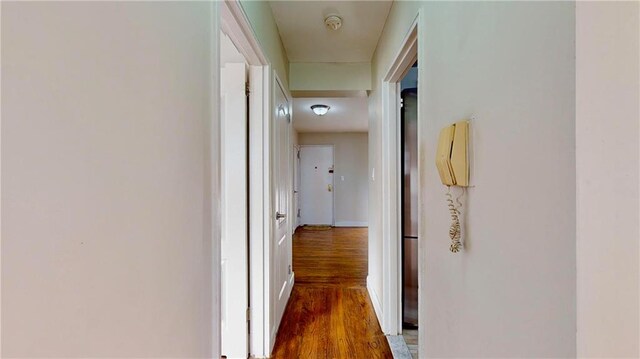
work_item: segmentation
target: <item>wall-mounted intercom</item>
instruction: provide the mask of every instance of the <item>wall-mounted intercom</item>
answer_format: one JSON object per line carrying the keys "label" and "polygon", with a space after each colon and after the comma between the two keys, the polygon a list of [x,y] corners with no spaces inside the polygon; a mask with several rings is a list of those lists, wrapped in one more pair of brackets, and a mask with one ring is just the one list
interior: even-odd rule
{"label": "wall-mounted intercom", "polygon": [[468,137],[469,121],[461,121],[441,129],[436,156],[436,164],[442,183],[448,186],[456,186],[467,187],[469,182],[468,145]]}
{"label": "wall-mounted intercom", "polygon": [[[469,127],[469,121],[466,120],[457,122],[442,129],[440,133],[436,157],[436,164],[442,183],[448,187],[447,198],[452,223],[449,230],[449,235],[451,240],[450,251],[456,253],[462,250],[460,217],[462,204],[459,199],[465,193],[465,188],[469,186],[469,163],[468,159]],[[463,193],[456,199],[455,204],[451,192],[451,186],[456,186],[463,187]]]}

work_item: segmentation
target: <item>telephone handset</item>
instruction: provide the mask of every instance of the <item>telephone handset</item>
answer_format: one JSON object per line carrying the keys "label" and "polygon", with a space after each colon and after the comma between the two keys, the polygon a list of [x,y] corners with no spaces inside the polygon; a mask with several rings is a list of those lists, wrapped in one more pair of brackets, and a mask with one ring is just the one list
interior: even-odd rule
{"label": "telephone handset", "polygon": [[461,121],[441,129],[436,157],[436,164],[442,183],[448,186],[456,186],[467,187],[469,180],[468,149],[468,135],[469,121]]}
{"label": "telephone handset", "polygon": [[447,198],[448,205],[452,222],[449,231],[449,235],[451,240],[450,251],[456,253],[460,251],[462,247],[461,237],[460,210],[462,204],[459,200],[460,197],[456,198],[457,205],[455,204],[450,191],[450,186],[459,186],[464,188],[469,186],[468,142],[469,121],[461,121],[441,129],[436,156],[436,164],[442,183],[448,187]]}

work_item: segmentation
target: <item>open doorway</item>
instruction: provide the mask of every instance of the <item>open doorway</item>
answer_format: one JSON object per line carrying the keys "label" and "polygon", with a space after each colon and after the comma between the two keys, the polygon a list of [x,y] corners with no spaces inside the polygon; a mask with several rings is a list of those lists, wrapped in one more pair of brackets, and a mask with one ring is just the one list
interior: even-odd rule
{"label": "open doorway", "polygon": [[419,223],[418,210],[418,135],[417,131],[418,121],[418,65],[416,61],[401,81],[401,134],[400,138],[401,170],[402,177],[401,186],[401,200],[402,260],[402,335],[413,358],[417,358],[418,352],[418,311],[419,307],[418,294],[418,250],[419,236],[418,227]]}
{"label": "open doorway", "polygon": [[[294,198],[299,197],[300,226],[293,237],[293,268],[295,275],[295,284],[279,329],[272,358],[302,358],[328,355],[332,357],[366,357],[389,358],[391,353],[381,330],[366,289],[368,269],[368,138],[368,99],[363,95],[344,97],[293,97],[293,114],[294,184]],[[321,115],[313,110],[318,104],[327,110]]]}
{"label": "open doorway", "polygon": [[[313,225],[362,228],[368,227],[369,213],[368,201],[369,193],[368,170],[369,153],[368,112],[368,98],[364,95],[342,97],[294,97],[294,141],[298,149],[299,173],[293,176],[299,178],[299,209],[300,218],[299,225]],[[317,115],[311,108],[321,104],[329,108],[324,115]]]}
{"label": "open doorway", "polygon": [[[418,95],[423,84],[419,82],[418,52],[419,14],[399,47],[399,51],[392,61],[384,78],[382,86],[383,128],[389,129],[382,137],[383,147],[382,165],[383,173],[383,190],[382,194],[383,214],[382,224],[383,242],[383,303],[382,328],[391,340],[403,348],[402,355],[418,357],[418,324],[422,322],[421,314],[424,310],[418,307],[420,292],[418,286],[422,266],[419,263],[421,243],[420,232],[420,155],[420,120],[422,110]],[[411,343],[411,353],[407,344]]]}

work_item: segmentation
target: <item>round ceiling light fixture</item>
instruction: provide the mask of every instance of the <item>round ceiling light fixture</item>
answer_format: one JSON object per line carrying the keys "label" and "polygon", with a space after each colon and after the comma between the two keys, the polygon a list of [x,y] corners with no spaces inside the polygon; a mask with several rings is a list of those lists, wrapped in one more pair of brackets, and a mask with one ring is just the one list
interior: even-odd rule
{"label": "round ceiling light fixture", "polygon": [[329,111],[330,107],[326,105],[320,104],[315,104],[317,105],[312,105],[311,108],[314,113],[319,116],[324,116]]}
{"label": "round ceiling light fixture", "polygon": [[337,15],[333,14],[327,16],[324,21],[325,25],[330,29],[334,30],[338,30],[342,25],[342,18]]}

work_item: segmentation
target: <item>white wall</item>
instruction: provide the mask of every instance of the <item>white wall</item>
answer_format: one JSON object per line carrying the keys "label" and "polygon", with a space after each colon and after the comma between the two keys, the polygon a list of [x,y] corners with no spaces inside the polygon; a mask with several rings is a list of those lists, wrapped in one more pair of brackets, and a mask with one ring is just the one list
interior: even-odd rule
{"label": "white wall", "polygon": [[640,318],[639,234],[638,168],[640,99],[639,80],[639,15],[640,7],[638,2],[588,2],[576,4],[577,90],[576,138],[577,192],[577,352],[579,357],[640,357]]}
{"label": "white wall", "polygon": [[[421,271],[423,275],[420,279],[422,357],[575,357],[576,320],[575,293],[575,117],[574,5],[570,3],[497,2],[481,3],[429,2],[415,3],[395,2],[373,61],[374,86],[378,86],[418,10],[422,9],[419,68],[422,93],[420,105],[426,115],[421,121]],[[434,163],[437,135],[442,126],[473,115],[478,117],[472,124],[472,185],[465,200],[466,227],[465,250],[457,255],[448,251],[448,227],[450,223],[445,200],[446,188],[441,185]],[[381,149],[380,92],[377,88],[371,93],[372,133],[370,155],[374,159]],[[374,233],[372,245],[379,245],[380,233]],[[375,256],[381,252],[381,247],[369,251]],[[370,207],[380,208],[378,197]],[[379,168],[379,163],[372,161],[371,167]],[[375,284],[380,279],[373,277],[369,282]],[[380,274],[370,270],[370,276]]]}
{"label": "white wall", "polygon": [[292,91],[362,91],[371,89],[371,63],[290,63],[290,85]]}
{"label": "white wall", "polygon": [[244,11],[254,31],[254,35],[259,42],[263,51],[269,60],[270,64],[284,84],[285,88],[289,89],[289,64],[286,52],[281,40],[275,20],[273,17],[270,5],[267,1],[239,0]]}
{"label": "white wall", "polygon": [[219,255],[212,243],[218,243],[217,220],[217,155],[217,121],[210,100],[217,98],[216,20],[211,3],[46,3],[2,2],[2,357],[218,357],[218,320],[212,320],[219,307],[211,298],[218,285],[212,270],[212,259]]}
{"label": "white wall", "polygon": [[[368,133],[300,133],[298,136],[300,145],[334,145],[334,156],[335,162],[334,183],[335,191],[334,196],[335,226],[368,226],[368,182],[367,177],[368,160],[367,156],[368,144]],[[344,181],[340,178],[344,177]]]}

